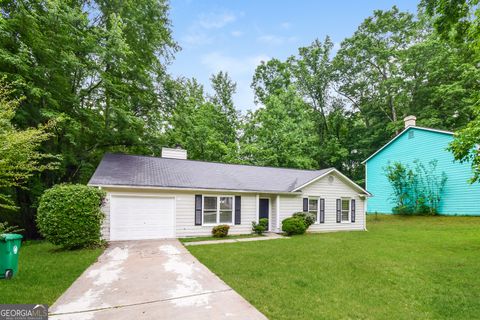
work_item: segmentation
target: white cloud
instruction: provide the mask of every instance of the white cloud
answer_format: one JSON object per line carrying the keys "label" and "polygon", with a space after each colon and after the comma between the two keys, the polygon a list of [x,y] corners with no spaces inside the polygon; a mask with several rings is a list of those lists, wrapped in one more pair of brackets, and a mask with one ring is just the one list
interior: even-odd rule
{"label": "white cloud", "polygon": [[[192,23],[185,35],[181,37],[182,44],[190,46],[198,46],[210,44],[214,41],[215,37],[212,30],[216,29],[220,29],[228,24],[233,22],[237,19],[236,15],[230,12],[211,12],[209,13],[203,13],[198,15],[196,20]],[[231,34],[235,36],[239,36],[242,34],[234,33],[236,34]]]}
{"label": "white cloud", "polygon": [[182,37],[182,42],[189,45],[194,46],[196,46],[210,44],[213,42],[213,38],[205,33],[193,31]]}
{"label": "white cloud", "polygon": [[236,30],[234,31],[233,32],[232,30],[231,35],[235,37],[239,37],[243,35],[244,33],[242,31]]}
{"label": "white cloud", "polygon": [[233,22],[238,18],[234,14],[229,12],[225,12],[219,13],[211,12],[211,13],[199,15],[198,21],[197,22],[199,26],[205,29],[217,29],[222,28],[228,24]]}
{"label": "white cloud", "polygon": [[284,22],[279,25],[284,29],[290,29],[292,25],[290,22]]}
{"label": "white cloud", "polygon": [[263,35],[258,37],[257,36],[257,41],[268,45],[282,45],[286,43],[291,43],[296,41],[296,37],[287,37],[272,35]]}

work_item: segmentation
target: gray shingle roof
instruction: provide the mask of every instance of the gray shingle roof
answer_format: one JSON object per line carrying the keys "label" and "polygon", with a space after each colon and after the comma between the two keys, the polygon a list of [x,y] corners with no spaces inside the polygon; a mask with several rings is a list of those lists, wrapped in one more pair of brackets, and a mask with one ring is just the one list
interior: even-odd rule
{"label": "gray shingle roof", "polygon": [[304,170],[243,165],[164,158],[118,154],[106,154],[90,180],[88,185],[99,186],[112,186],[116,185],[129,186],[140,186],[203,189],[211,189],[257,191],[290,192],[296,188],[325,173],[332,169],[314,170]]}

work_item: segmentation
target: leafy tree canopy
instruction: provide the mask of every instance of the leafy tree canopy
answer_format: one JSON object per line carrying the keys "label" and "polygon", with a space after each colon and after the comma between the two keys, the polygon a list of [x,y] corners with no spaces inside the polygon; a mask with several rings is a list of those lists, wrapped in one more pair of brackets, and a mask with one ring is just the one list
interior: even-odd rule
{"label": "leafy tree canopy", "polygon": [[[62,182],[86,183],[105,152],[120,152],[160,156],[162,146],[183,146],[191,159],[287,167],[316,169],[334,166],[360,183],[364,183],[364,168],[360,163],[403,129],[403,117],[416,114],[419,125],[456,131],[456,138],[451,147],[456,159],[473,163],[474,181],[480,179],[480,155],[475,146],[480,145],[480,114],[479,31],[478,0],[423,0],[417,14],[402,12],[397,8],[376,11],[361,23],[355,32],[336,48],[330,38],[316,39],[284,60],[275,58],[263,62],[256,68],[251,85],[254,91],[256,107],[245,114],[238,111],[232,100],[237,86],[225,71],[211,76],[211,90],[207,90],[194,79],[172,78],[166,68],[179,48],[172,36],[168,2],[164,0],[129,0],[117,1],[5,0],[0,3],[0,74],[11,87],[1,92],[0,129],[4,151],[0,157],[1,201],[8,206],[20,208],[21,223],[30,236],[35,236],[35,218],[38,199],[45,189]],[[0,210],[0,215],[5,214],[5,205]],[[54,169],[51,160],[58,162]],[[22,163],[20,171],[16,165]]]}

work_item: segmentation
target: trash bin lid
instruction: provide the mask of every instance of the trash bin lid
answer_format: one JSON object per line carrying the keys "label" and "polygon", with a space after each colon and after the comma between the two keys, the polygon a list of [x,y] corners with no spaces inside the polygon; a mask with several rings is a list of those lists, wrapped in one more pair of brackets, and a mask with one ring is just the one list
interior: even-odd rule
{"label": "trash bin lid", "polygon": [[0,240],[6,240],[4,241],[15,240],[22,239],[23,237],[22,235],[18,234],[1,234],[0,236]]}

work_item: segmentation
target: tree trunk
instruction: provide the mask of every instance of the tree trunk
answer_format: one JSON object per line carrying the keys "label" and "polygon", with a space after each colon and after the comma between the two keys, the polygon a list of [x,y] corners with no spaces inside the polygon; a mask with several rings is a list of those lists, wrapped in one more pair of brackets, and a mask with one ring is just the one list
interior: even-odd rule
{"label": "tree trunk", "polygon": [[[391,96],[389,96],[389,105],[391,110],[392,118],[392,122],[395,123],[397,122],[397,114],[393,101],[393,97]],[[396,129],[396,134],[397,136],[400,132],[400,130],[398,129]]]}

